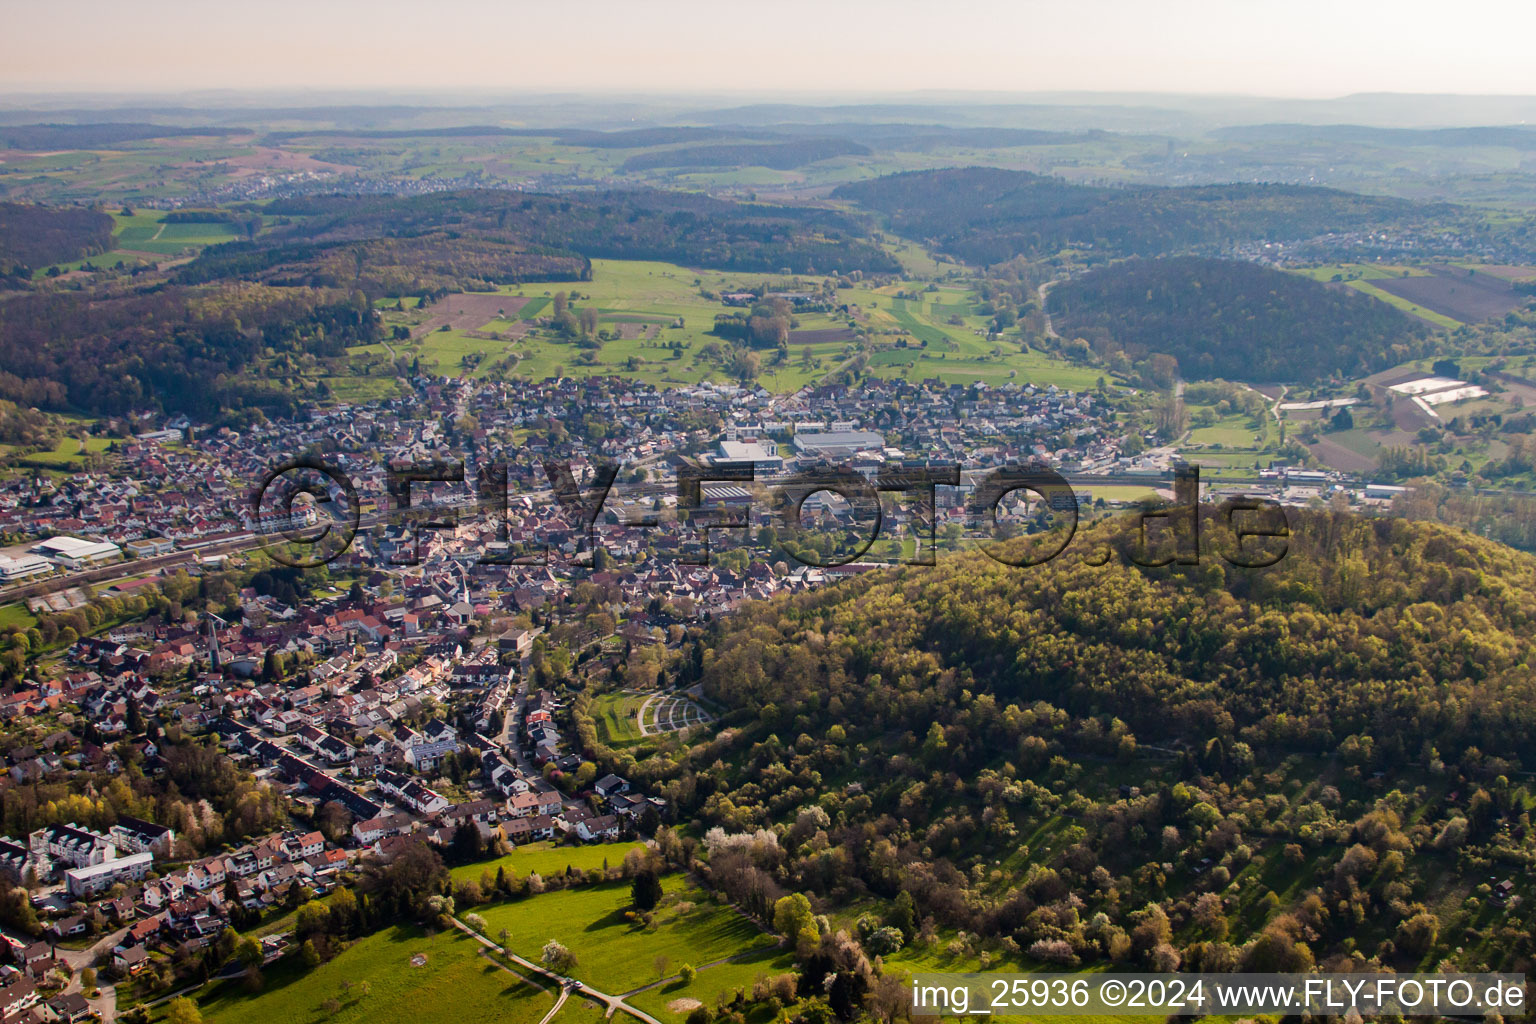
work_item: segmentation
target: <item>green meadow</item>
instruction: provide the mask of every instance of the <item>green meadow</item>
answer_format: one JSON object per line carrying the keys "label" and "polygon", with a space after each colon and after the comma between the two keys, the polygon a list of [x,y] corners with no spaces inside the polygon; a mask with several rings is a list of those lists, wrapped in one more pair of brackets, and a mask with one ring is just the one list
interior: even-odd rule
{"label": "green meadow", "polygon": [[605,693],[594,698],[592,704],[592,715],[601,740],[611,746],[632,743],[642,739],[638,724],[637,715],[645,698],[644,694]]}
{"label": "green meadow", "polygon": [[[217,983],[197,999],[205,1024],[412,1024],[440,1018],[448,1006],[457,1019],[493,1020],[507,1024],[536,1024],[553,1005],[553,996],[520,980],[481,955],[478,941],[454,930],[429,937],[418,928],[397,926],[360,940],[328,962],[308,972],[295,957],[269,968],[264,989],[258,996],[245,991],[241,978]],[[324,1005],[334,998],[341,1006],[332,1012]],[[413,957],[425,957],[425,963],[413,964]],[[364,995],[361,983],[366,981],[370,990]]]}
{"label": "green meadow", "polygon": [[[616,376],[664,387],[731,381],[730,372],[707,353],[731,350],[729,343],[711,333],[716,315],[736,310],[704,295],[754,288],[785,289],[808,283],[780,275],[696,270],[661,262],[594,260],[592,281],[548,282],[503,287],[502,293],[530,300],[519,311],[470,328],[418,332],[432,313],[411,308],[398,312],[381,302],[386,327],[405,326],[415,337],[389,343],[396,353],[441,373],[493,379]],[[974,296],[967,287],[947,284],[926,292],[924,282],[904,282],[876,289],[858,285],[837,292],[850,312],[797,314],[794,332],[865,330],[870,344],[863,361],[866,372],[881,378],[937,379],[950,383],[1031,383],[1078,390],[1094,387],[1102,373],[1022,346],[1018,339],[986,339],[988,318],[974,312]],[[759,383],[776,393],[792,392],[851,367],[859,354],[852,340],[796,341],[793,334],[782,359],[773,351],[759,351]],[[599,328],[611,337],[589,348],[537,326],[515,339],[509,337],[516,320],[533,321],[547,314],[554,293],[568,292],[573,312],[595,308]],[[364,376],[392,376],[387,349],[373,344],[348,350],[349,369]],[[944,269],[913,244],[900,245],[902,260],[931,273]]]}
{"label": "green meadow", "polygon": [[579,846],[562,846],[550,841],[522,845],[504,857],[453,868],[451,873],[454,880],[478,880],[484,872],[494,875],[499,867],[509,875],[521,878],[533,873],[546,877],[552,877],[571,869],[582,871],[600,870],[606,867],[618,868],[628,853],[645,845],[639,842],[594,844]]}
{"label": "green meadow", "polygon": [[552,939],[562,942],[578,959],[570,974],[602,991],[612,993],[627,992],[662,979],[657,957],[666,957],[665,974],[670,977],[683,963],[698,967],[714,961],[774,946],[774,939],[763,934],[734,909],[720,903],[681,874],[671,874],[663,878],[664,898],[653,914],[653,925],[649,927],[625,915],[632,907],[629,882],[616,882],[548,893],[476,910],[486,919],[488,932],[494,939],[504,927],[510,934],[506,947],[523,956],[537,961],[544,944]]}
{"label": "green meadow", "polygon": [[772,976],[794,971],[795,967],[791,952],[771,945],[728,961],[699,969],[692,983],[686,983],[675,974],[666,981],[629,997],[627,1002],[663,1020],[684,1021],[689,1011],[682,1008],[689,1003],[679,1001],[695,1000],[712,1008],[720,994],[742,989],[750,996],[753,985],[760,975]]}

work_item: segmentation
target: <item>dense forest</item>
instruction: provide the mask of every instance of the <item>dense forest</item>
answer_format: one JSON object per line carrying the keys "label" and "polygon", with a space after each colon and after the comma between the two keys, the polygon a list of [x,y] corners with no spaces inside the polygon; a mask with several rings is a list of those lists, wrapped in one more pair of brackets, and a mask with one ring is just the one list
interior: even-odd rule
{"label": "dense forest", "polygon": [[837,187],[833,194],[886,214],[897,233],[934,243],[943,250],[974,264],[993,264],[1018,256],[1047,256],[1069,247],[1090,247],[1104,255],[1163,255],[1235,243],[1303,239],[1331,232],[1378,229],[1420,222],[1429,216],[1450,216],[1454,208],[1420,206],[1404,200],[1357,195],[1319,187],[1238,184],[1163,188],[1086,186],[1025,172],[975,167],[902,173]]}
{"label": "dense forest", "polygon": [[751,907],[799,890],[830,907],[881,906],[885,924],[959,963],[1118,964],[1169,970],[1300,970],[1308,968],[1529,967],[1533,951],[1530,905],[1491,897],[1493,880],[1526,877],[1536,856],[1527,771],[1536,745],[1536,686],[1530,674],[1536,559],[1440,525],[1294,511],[1287,556],[1271,569],[1238,569],[1216,554],[1231,538],[1205,533],[1200,565],[1140,568],[1128,560],[1142,541],[1124,524],[1099,524],[1046,566],[1012,569],[977,552],[927,566],[877,572],[819,591],[746,606],[716,626],[670,673],[727,707],[718,733],[692,747],[599,751],[607,766],[645,778],[714,831],[711,880]]}
{"label": "dense forest", "polygon": [[360,292],[239,285],[190,288],[161,286],[108,296],[66,291],[21,296],[0,304],[0,398],[46,409],[88,409],[103,416],[156,407],[212,416],[225,407],[259,406],[290,415],[297,400],[271,382],[239,374],[267,349],[338,356],[346,345],[372,342],[379,333],[378,321]]}
{"label": "dense forest", "polygon": [[590,280],[590,260],[569,253],[534,251],[497,239],[434,232],[407,238],[380,238],[354,242],[300,243],[271,246],[231,243],[211,248],[174,274],[180,284],[197,284],[237,278],[271,285],[359,289],[370,298],[487,290],[497,285],[550,280]]}
{"label": "dense forest", "polygon": [[293,242],[336,242],[388,237],[413,238],[443,232],[455,237],[474,237],[594,258],[645,259],[730,270],[804,273],[899,272],[899,262],[865,237],[864,225],[853,216],[832,211],[729,202],[700,195],[646,190],[551,195],[492,190],[473,190],[406,197],[321,197],[277,200],[265,209],[269,215],[292,220],[270,230],[256,245],[278,245]]}
{"label": "dense forest", "polygon": [[30,275],[30,271],[50,264],[69,261],[104,252],[112,248],[113,218],[102,211],[80,207],[50,207],[0,202],[0,277],[19,272]]}
{"label": "dense forest", "polygon": [[249,129],[235,128],[188,128],[146,123],[111,122],[107,123],[0,125],[0,148],[34,151],[83,149],[107,147],[151,139],[249,134]]}
{"label": "dense forest", "polygon": [[[1266,571],[1237,569],[1214,555],[1188,571],[1091,566],[1085,556],[1095,546],[1080,540],[1047,566],[1019,571],[974,554],[933,570],[916,568],[795,599],[748,606],[719,637],[703,674],[707,689],[732,706],[779,709],[764,716],[805,714],[880,731],[895,729],[926,733],[934,720],[947,725],[965,689],[1008,704],[1047,700],[1074,717],[1112,713],[1131,730],[1197,748],[1215,739],[1274,754],[1302,751],[1328,754],[1350,740],[1369,741],[1371,763],[1385,766],[1417,757],[1427,736],[1452,760],[1473,747],[1502,771],[1521,769],[1536,747],[1536,684],[1525,667],[1536,653],[1532,633],[1536,559],[1448,528],[1398,520],[1301,513],[1292,528],[1289,554]],[[1129,554],[1136,537],[1129,531],[1102,540]],[[984,762],[991,746],[983,742],[967,749]]]}
{"label": "dense forest", "polygon": [[1399,310],[1368,296],[1251,263],[1190,257],[1131,260],[1096,269],[1054,286],[1048,296],[1048,309],[1059,334],[1099,337],[1098,348],[1120,348],[1135,362],[1157,353],[1174,357],[1184,377],[1194,379],[1220,378],[1264,382],[1308,382],[1336,374],[1361,375],[1430,353],[1429,330]]}

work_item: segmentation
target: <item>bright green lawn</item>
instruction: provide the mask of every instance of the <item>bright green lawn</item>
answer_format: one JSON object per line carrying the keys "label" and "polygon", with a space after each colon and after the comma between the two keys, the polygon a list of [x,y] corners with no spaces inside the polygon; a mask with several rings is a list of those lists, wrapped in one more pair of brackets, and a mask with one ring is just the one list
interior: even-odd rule
{"label": "bright green lawn", "polygon": [[1191,429],[1188,443],[1192,445],[1210,445],[1219,444],[1226,448],[1257,450],[1263,442],[1254,442],[1255,434],[1263,438],[1266,432],[1262,422],[1255,428],[1252,418],[1245,415],[1234,415],[1217,420],[1212,426]]}
{"label": "bright green lawn", "polygon": [[18,603],[0,606],[0,631],[7,631],[14,626],[23,629],[28,629],[37,624],[37,619],[28,611],[24,605]]}
{"label": "bright green lawn", "polygon": [[736,960],[700,969],[691,985],[675,976],[680,964],[674,963],[667,965],[671,980],[630,997],[627,1001],[663,1020],[685,1020],[688,1011],[671,1011],[667,1005],[678,999],[695,999],[707,1006],[713,1007],[719,994],[740,988],[745,990],[750,998],[752,985],[761,973],[770,977],[795,970],[791,951],[769,946]]}
{"label": "bright green lawn", "polygon": [[103,453],[113,444],[110,438],[86,437],[83,453],[78,437],[66,436],[60,439],[52,450],[37,452],[21,457],[21,465],[60,469],[70,467],[82,461],[85,453]]}
{"label": "bright green lawn", "polygon": [[[518,1024],[536,1024],[553,1004],[553,997],[527,985],[479,955],[480,943],[454,930],[428,938],[418,928],[397,926],[358,941],[331,961],[307,973],[294,957],[268,970],[266,987],[257,997],[247,994],[239,980],[214,985],[198,1002],[205,1022],[212,1024],[418,1024],[425,1021],[452,1019]],[[321,1004],[334,997],[343,1004],[335,1014],[328,1014]],[[366,979],[372,990],[366,997],[357,994],[356,985]],[[427,963],[414,967],[410,961],[415,954],[426,954]],[[342,996],[342,982],[352,981],[353,993]]]}
{"label": "bright green lawn", "polygon": [[644,847],[642,842],[607,843],[578,846],[563,846],[547,841],[520,846],[505,857],[452,868],[452,875],[455,880],[479,880],[482,873],[488,871],[494,875],[500,866],[510,875],[521,878],[533,872],[548,877],[563,872],[569,867],[584,871],[600,869],[606,866],[618,868],[631,850]]}
{"label": "bright green lawn", "polygon": [[601,694],[593,700],[592,714],[600,739],[609,745],[619,744],[636,741],[642,738],[638,725],[637,714],[644,700],[644,695],[617,693]]}
{"label": "bright green lawn", "polygon": [[629,883],[619,882],[560,891],[479,909],[493,937],[504,927],[510,931],[509,949],[534,960],[550,938],[564,943],[579,961],[571,974],[605,992],[625,992],[658,980],[654,962],[658,955],[666,955],[672,964],[691,963],[695,966],[771,945],[773,941],[729,907],[720,904],[681,875],[673,874],[662,879],[666,896],[655,912],[656,926],[650,931],[625,918],[631,906]]}

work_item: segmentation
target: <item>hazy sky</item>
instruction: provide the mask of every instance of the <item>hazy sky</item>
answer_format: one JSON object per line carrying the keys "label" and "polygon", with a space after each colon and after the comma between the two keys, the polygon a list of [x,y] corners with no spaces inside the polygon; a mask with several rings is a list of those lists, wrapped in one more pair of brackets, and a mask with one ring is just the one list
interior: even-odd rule
{"label": "hazy sky", "polygon": [[297,88],[504,89],[510,91],[798,91],[863,93],[918,90],[1144,90],[1319,97],[1366,91],[1536,94],[1536,3],[1531,0],[885,0],[588,0],[561,4],[516,0],[134,0],[0,0],[0,90],[151,91],[219,88]]}

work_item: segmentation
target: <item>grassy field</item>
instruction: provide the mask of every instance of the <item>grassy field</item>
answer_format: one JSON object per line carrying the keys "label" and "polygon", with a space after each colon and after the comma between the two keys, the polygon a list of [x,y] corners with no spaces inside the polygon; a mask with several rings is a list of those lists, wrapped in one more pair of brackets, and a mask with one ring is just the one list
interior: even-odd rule
{"label": "grassy field", "polygon": [[1105,485],[1091,484],[1086,489],[1090,491],[1094,500],[1102,499],[1108,502],[1137,502],[1147,498],[1156,499],[1160,496],[1153,487],[1140,487],[1132,485]]}
{"label": "grassy field", "polygon": [[791,952],[770,946],[747,954],[737,959],[707,967],[698,971],[693,982],[685,985],[679,976],[635,995],[626,1000],[633,1005],[663,1020],[683,1021],[689,1013],[680,1004],[676,1010],[671,1007],[680,1000],[695,1000],[712,1008],[721,993],[744,989],[750,998],[752,986],[759,975],[773,976],[795,970]]}
{"label": "grassy field", "polygon": [[85,458],[86,454],[98,454],[106,451],[113,444],[110,438],[86,437],[82,446],[80,438],[73,436],[61,437],[52,450],[36,452],[19,457],[18,464],[24,467],[34,467],[52,470],[64,470],[76,468]]}
{"label": "grassy field", "polygon": [[1209,427],[1198,427],[1191,430],[1188,443],[1192,445],[1218,445],[1228,449],[1242,449],[1256,451],[1262,448],[1267,432],[1262,420],[1256,427],[1252,417],[1240,414],[1222,418]]}
{"label": "grassy field", "polygon": [[592,703],[592,715],[601,740],[610,745],[632,743],[642,738],[638,725],[637,714],[644,700],[644,695],[617,693],[608,693],[597,696]]}
{"label": "grassy field", "polygon": [[377,376],[327,376],[322,378],[334,400],[349,403],[363,403],[404,396],[405,390],[396,378]]}
{"label": "grassy field", "polygon": [[537,959],[544,944],[552,938],[564,943],[579,960],[571,974],[605,992],[626,992],[659,980],[657,957],[668,957],[667,975],[686,962],[696,967],[721,959],[771,946],[774,941],[730,908],[719,903],[680,874],[663,878],[665,897],[654,913],[655,925],[650,930],[624,916],[631,907],[629,883],[619,882],[555,892],[479,909],[493,937],[504,927],[511,933],[507,946],[527,958]]}
{"label": "grassy field", "polygon": [[136,211],[131,216],[113,215],[116,222],[115,237],[118,249],[167,256],[174,256],[189,248],[199,248],[234,240],[238,236],[230,225],[222,223],[164,223],[164,211]]}
{"label": "grassy field", "polygon": [[[270,969],[264,990],[256,997],[245,992],[239,979],[213,985],[198,1001],[206,1024],[364,1024],[412,1024],[440,1018],[449,1006],[456,1018],[524,1024],[537,1023],[553,1004],[553,996],[526,984],[479,955],[480,944],[455,930],[429,937],[417,928],[395,927],[358,941],[331,961],[307,973],[295,958]],[[334,997],[342,1008],[329,1014],[322,1004]],[[366,995],[358,993],[358,982],[367,981],[372,990]],[[411,961],[418,954],[426,956],[426,963],[415,967]],[[352,989],[343,995],[345,982],[351,982]]]}
{"label": "grassy field", "polygon": [[7,630],[14,626],[23,629],[28,629],[37,624],[37,619],[27,609],[24,605],[17,603],[0,606],[0,631]]}
{"label": "grassy field", "polygon": [[452,875],[455,880],[477,880],[488,870],[493,876],[499,868],[504,868],[507,874],[523,877],[533,872],[548,877],[572,868],[584,871],[619,866],[629,851],[643,847],[643,843],[609,843],[579,846],[561,846],[549,841],[524,845],[504,857],[453,868]]}

